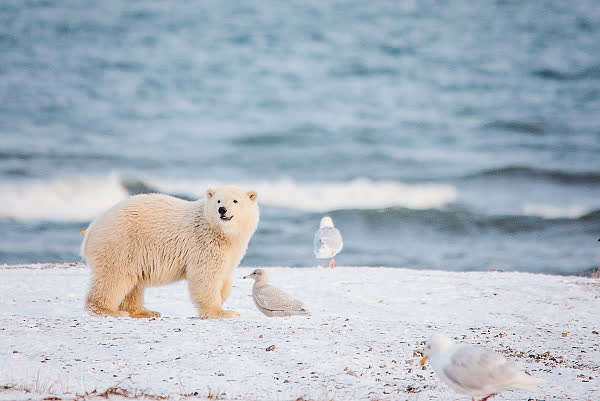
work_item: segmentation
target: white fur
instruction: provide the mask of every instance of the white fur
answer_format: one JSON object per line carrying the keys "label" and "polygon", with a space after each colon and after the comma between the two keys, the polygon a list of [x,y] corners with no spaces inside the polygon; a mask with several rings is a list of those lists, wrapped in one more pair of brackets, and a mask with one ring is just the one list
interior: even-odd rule
{"label": "white fur", "polygon": [[[206,199],[191,202],[160,194],[137,195],[119,203],[93,222],[87,230],[81,248],[81,254],[91,268],[93,276],[87,300],[87,309],[98,315],[142,317],[151,317],[159,314],[143,309],[143,291],[144,287],[162,285],[184,279],[188,281],[192,301],[196,304],[200,318],[239,317],[237,312],[223,310],[222,305],[230,294],[233,272],[246,252],[248,243],[258,224],[259,212],[256,193],[229,186],[206,191]],[[233,216],[230,221],[221,220],[218,210],[220,206],[227,209],[226,217]]]}

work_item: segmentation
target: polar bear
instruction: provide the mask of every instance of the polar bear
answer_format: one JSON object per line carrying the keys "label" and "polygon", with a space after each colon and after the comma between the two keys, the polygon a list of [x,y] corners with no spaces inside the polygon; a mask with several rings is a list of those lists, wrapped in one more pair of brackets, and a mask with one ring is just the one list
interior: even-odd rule
{"label": "polar bear", "polygon": [[159,313],[146,310],[143,306],[143,292],[145,287],[162,285],[184,279],[188,281],[190,294],[201,318],[225,318],[240,317],[237,312],[222,309],[223,304],[230,294],[233,272],[246,252],[249,241],[257,227],[259,216],[257,193],[230,186],[206,190],[206,198],[195,201],[188,201],[162,194],[147,194],[133,196],[117,204],[89,225],[81,247],[81,254],[93,272],[86,305],[91,313],[102,316],[145,318],[159,316]]}

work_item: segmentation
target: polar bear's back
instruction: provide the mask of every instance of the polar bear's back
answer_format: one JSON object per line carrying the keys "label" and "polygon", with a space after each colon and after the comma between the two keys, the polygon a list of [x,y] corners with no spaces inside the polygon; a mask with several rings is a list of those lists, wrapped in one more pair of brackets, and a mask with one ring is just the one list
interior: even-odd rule
{"label": "polar bear's back", "polygon": [[[174,275],[184,275],[184,261],[177,257],[180,249],[189,249],[187,242],[191,237],[188,232],[196,219],[201,218],[202,206],[200,202],[192,202],[161,194],[144,194],[131,197],[117,204],[95,220],[89,227],[81,247],[81,254],[92,269],[117,268],[136,274],[145,275],[157,283],[172,281],[181,277],[170,277]],[[169,277],[161,277],[162,272],[168,272]]]}

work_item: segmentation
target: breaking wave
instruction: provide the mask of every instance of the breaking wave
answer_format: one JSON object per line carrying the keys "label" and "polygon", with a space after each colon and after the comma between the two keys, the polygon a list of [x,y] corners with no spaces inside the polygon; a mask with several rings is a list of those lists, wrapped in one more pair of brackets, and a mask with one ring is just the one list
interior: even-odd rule
{"label": "breaking wave", "polygon": [[590,210],[582,206],[578,205],[560,206],[548,204],[524,203],[522,210],[522,214],[529,216],[536,216],[548,219],[559,219],[563,218],[572,219],[578,219],[590,213]]}
{"label": "breaking wave", "polygon": [[[448,206],[458,203],[458,192],[453,186],[442,184],[408,184],[392,181],[378,181],[362,178],[344,182],[300,182],[289,179],[257,182],[230,182],[156,179],[124,179],[117,172],[104,176],[80,176],[56,178],[44,180],[11,181],[0,183],[2,198],[0,205],[0,219],[28,221],[87,222],[129,195],[154,192],[168,193],[185,199],[194,199],[202,197],[206,188],[234,184],[258,191],[261,205],[318,213],[336,211],[395,209],[449,212]],[[514,210],[514,217],[537,217],[548,220],[581,219],[595,219],[597,211],[578,205],[560,205],[524,203],[519,210]],[[487,216],[486,219],[495,219],[499,216]]]}
{"label": "breaking wave", "polygon": [[[304,211],[319,212],[348,209],[377,209],[393,207],[403,207],[411,209],[429,209],[442,208],[457,200],[457,191],[453,186],[441,184],[407,184],[391,181],[374,181],[363,178],[345,182],[298,182],[288,179],[277,180],[270,182],[243,183],[238,185],[256,190],[263,205],[295,209]],[[192,194],[198,197],[203,195],[205,188],[218,186],[228,183],[212,182],[179,182],[163,181],[150,184],[165,192],[172,193]]]}
{"label": "breaking wave", "polygon": [[14,182],[0,182],[0,188],[2,199],[0,206],[0,218],[20,220],[65,221],[87,221],[126,197],[128,194],[118,174],[111,174],[107,176],[94,177],[86,176],[63,178],[58,178],[47,180],[30,180]]}
{"label": "breaking wave", "polygon": [[85,176],[57,178],[46,180],[33,180],[6,182],[0,183],[0,191],[3,195],[3,200],[0,205],[0,218],[17,220],[60,221],[86,221],[90,220],[130,194],[153,192],[170,193],[187,199],[202,197],[206,188],[229,184],[235,184],[258,191],[262,205],[294,209],[312,212],[321,212],[345,209],[374,209],[394,207],[402,207],[412,209],[431,209],[442,208],[457,200],[457,191],[453,186],[440,184],[429,184],[417,185],[388,181],[374,181],[367,179],[357,179],[346,182],[324,182],[316,183],[298,182],[288,179],[251,183],[156,179],[135,180],[123,179],[116,172],[107,176]]}

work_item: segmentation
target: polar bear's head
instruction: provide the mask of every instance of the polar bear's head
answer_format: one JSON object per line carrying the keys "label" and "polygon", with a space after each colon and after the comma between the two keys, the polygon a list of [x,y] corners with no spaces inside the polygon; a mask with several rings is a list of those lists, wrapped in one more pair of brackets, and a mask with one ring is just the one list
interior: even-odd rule
{"label": "polar bear's head", "polygon": [[259,210],[257,200],[257,193],[253,191],[249,191],[233,186],[226,186],[215,189],[206,189],[205,215],[211,226],[220,230],[229,238],[238,238],[248,240],[252,235],[256,229],[259,218]]}

